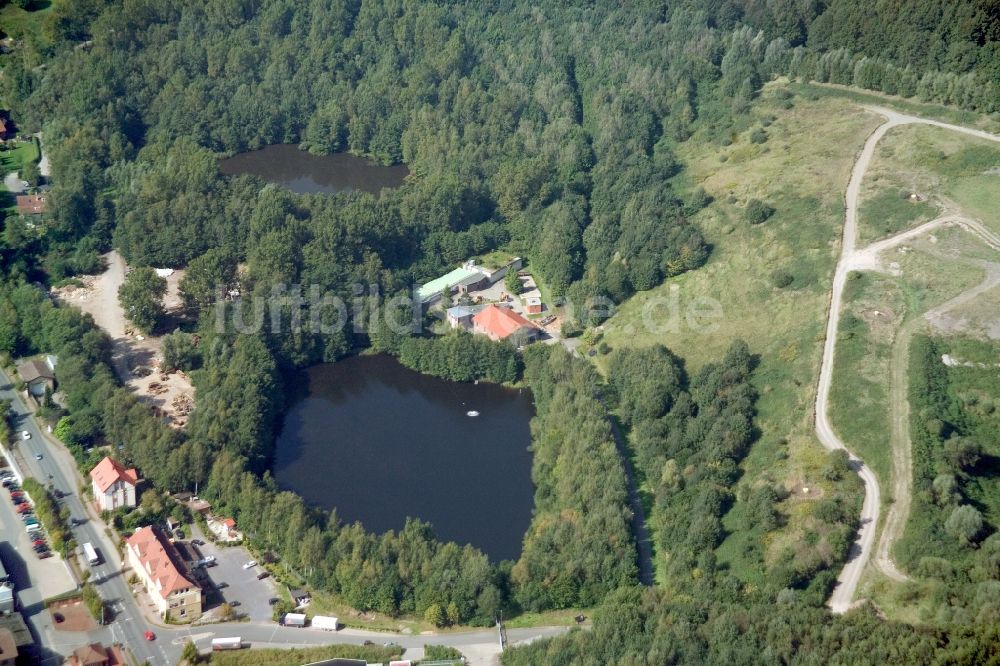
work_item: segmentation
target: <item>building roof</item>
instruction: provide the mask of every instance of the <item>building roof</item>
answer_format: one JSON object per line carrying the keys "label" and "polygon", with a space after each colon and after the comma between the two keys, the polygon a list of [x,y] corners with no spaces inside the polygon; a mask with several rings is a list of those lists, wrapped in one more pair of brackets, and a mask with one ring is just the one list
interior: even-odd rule
{"label": "building roof", "polygon": [[138,530],[131,536],[126,539],[128,546],[136,551],[140,562],[156,585],[162,597],[167,598],[171,593],[188,588],[198,587],[195,583],[186,578],[177,562],[179,558],[172,544],[152,525]]}
{"label": "building roof", "polygon": [[108,662],[108,653],[101,643],[93,643],[88,645],[78,648],[73,651],[73,656],[78,666],[102,666]]}
{"label": "building roof", "polygon": [[498,339],[504,339],[524,327],[535,328],[534,324],[519,314],[507,308],[502,308],[495,305],[490,305],[475,316],[473,320],[475,327]]}
{"label": "building roof", "polygon": [[6,615],[0,615],[0,630],[9,632],[13,637],[15,645],[19,648],[32,645],[34,641],[28,628],[19,612],[14,612]]}
{"label": "building roof", "polygon": [[44,195],[38,194],[33,195],[20,195],[16,196],[17,209],[19,213],[27,215],[44,213],[46,209],[46,199]]}
{"label": "building roof", "polygon": [[17,645],[13,633],[9,629],[0,627],[0,660],[10,660],[15,659],[18,655]]}
{"label": "building roof", "polygon": [[451,289],[458,285],[468,281],[472,281],[483,278],[482,272],[473,267],[462,266],[421,286],[418,290],[418,297],[422,303],[432,299],[439,294],[445,289]]}
{"label": "building roof", "polygon": [[116,482],[120,480],[134,486],[137,484],[138,478],[137,473],[135,469],[127,469],[118,462],[107,456],[100,461],[100,463],[89,474],[96,484],[98,489],[103,493]]}
{"label": "building roof", "polygon": [[41,378],[54,381],[55,377],[53,370],[44,362],[40,360],[34,359],[22,363],[17,366],[17,372],[22,381],[29,383],[37,379]]}
{"label": "building roof", "polygon": [[6,134],[7,130],[6,123],[4,119],[0,117],[0,135],[5,134]]}
{"label": "building roof", "polygon": [[471,306],[455,306],[447,310],[447,315],[456,318],[461,318],[473,316],[481,309]]}
{"label": "building roof", "polygon": [[230,529],[234,529],[236,527],[236,523],[235,519],[231,518],[224,518],[221,522],[224,526]]}

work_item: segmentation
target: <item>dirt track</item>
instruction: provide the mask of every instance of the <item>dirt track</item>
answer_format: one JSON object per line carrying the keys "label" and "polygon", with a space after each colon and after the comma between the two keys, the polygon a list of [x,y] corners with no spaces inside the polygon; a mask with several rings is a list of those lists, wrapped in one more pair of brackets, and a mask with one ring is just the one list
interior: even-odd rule
{"label": "dirt track", "polygon": [[[124,260],[115,250],[103,256],[108,266],[103,274],[83,278],[84,288],[63,288],[54,293],[59,299],[90,314],[98,325],[109,334],[113,342],[112,363],[120,380],[161,413],[172,426],[184,426],[187,417],[175,405],[175,400],[193,401],[193,387],[188,377],[181,371],[164,376],[157,372],[161,359],[159,337],[131,335],[127,333],[127,322],[118,301],[118,289],[124,281],[127,266]],[[163,302],[168,310],[179,306],[178,287],[180,272],[175,272],[168,280],[168,292]],[[144,367],[154,371],[142,376],[133,372],[136,367]]]}
{"label": "dirt track", "polygon": [[[939,225],[951,222],[958,224],[991,245],[998,239],[978,222],[957,216],[941,218],[860,250],[856,248],[858,211],[860,187],[878,143],[892,127],[909,124],[927,124],[1000,143],[1000,136],[977,130],[906,115],[880,107],[864,107],[887,118],[868,138],[854,166],[845,195],[846,211],[841,253],[835,272],[815,406],[816,434],[823,446],[830,450],[847,449],[852,465],[864,483],[865,491],[858,535],[828,603],[833,612],[842,613],[849,609],[864,569],[872,554],[881,501],[879,483],[871,469],[850,452],[834,431],[829,419],[829,394],[831,385],[838,325],[841,317],[842,299],[847,276],[852,270],[880,270],[878,253]],[[897,580],[907,580],[906,576],[896,568],[889,555],[893,541],[901,534],[908,515],[911,469],[909,458],[909,439],[908,430],[900,432],[901,437],[893,437],[894,507],[889,514],[874,564],[887,575]],[[892,420],[894,424],[908,415],[905,394],[905,346],[897,343],[893,351],[893,373],[902,372],[902,385],[893,380]]]}

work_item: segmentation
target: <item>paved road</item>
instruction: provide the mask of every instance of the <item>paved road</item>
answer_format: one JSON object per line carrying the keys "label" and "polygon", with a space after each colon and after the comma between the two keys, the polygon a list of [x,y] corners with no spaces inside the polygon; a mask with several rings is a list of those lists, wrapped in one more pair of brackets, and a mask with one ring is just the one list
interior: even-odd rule
{"label": "paved road", "polygon": [[[880,107],[864,107],[887,118],[868,138],[853,168],[845,196],[846,212],[841,253],[835,272],[815,406],[816,433],[823,446],[829,450],[848,449],[833,430],[829,417],[829,395],[832,379],[837,331],[841,315],[843,291],[849,271],[872,267],[873,260],[877,265],[877,251],[856,249],[858,212],[860,187],[878,143],[892,127],[909,124],[926,124],[993,141],[1000,142],[1000,137],[983,131],[911,116]],[[863,482],[865,490],[858,534],[828,604],[833,612],[842,613],[849,609],[864,568],[872,554],[881,501],[879,483],[869,467],[848,450],[852,466]],[[902,241],[904,236],[913,236],[912,231],[872,245],[884,248]],[[905,578],[890,560],[880,561],[881,567]],[[982,227],[973,221],[963,219],[960,223],[967,228],[975,227],[974,233],[984,231]],[[889,552],[891,544],[886,544],[885,553]],[[932,223],[942,224],[938,219]],[[909,498],[903,500],[908,504]]]}
{"label": "paved road", "polygon": [[[79,543],[91,542],[99,549],[103,563],[92,568],[93,580],[100,594],[114,610],[114,619],[109,625],[93,632],[74,634],[54,630],[49,624],[36,598],[26,617],[45,649],[39,663],[62,664],[62,656],[89,641],[124,644],[141,663],[176,665],[186,640],[193,640],[200,649],[209,650],[211,638],[238,635],[253,646],[295,647],[342,643],[361,644],[368,640],[380,643],[391,641],[407,648],[419,648],[428,643],[448,645],[482,655],[498,655],[499,648],[495,629],[416,636],[348,629],[332,633],[319,630],[282,627],[270,622],[247,622],[189,627],[151,625],[143,615],[129,589],[116,548],[104,532],[104,526],[84,506],[77,493],[80,481],[73,459],[65,448],[40,431],[18,395],[12,390],[9,378],[0,369],[0,397],[12,400],[13,408],[22,422],[17,429],[30,431],[32,438],[20,444],[27,467],[24,472],[52,484],[54,488],[70,493],[63,501],[71,516],[88,520],[74,531]],[[540,627],[507,630],[511,644],[564,634],[569,627]],[[151,642],[143,639],[146,630],[152,630],[158,638]],[[35,453],[42,453],[42,461],[34,460]],[[491,658],[477,663],[491,663]]]}

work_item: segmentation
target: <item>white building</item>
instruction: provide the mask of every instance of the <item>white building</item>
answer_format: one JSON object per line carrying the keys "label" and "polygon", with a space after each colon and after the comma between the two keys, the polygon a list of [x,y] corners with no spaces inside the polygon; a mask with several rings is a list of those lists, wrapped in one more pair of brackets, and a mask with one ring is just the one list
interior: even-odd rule
{"label": "white building", "polygon": [[136,507],[136,487],[138,480],[136,469],[127,469],[119,463],[109,457],[105,457],[90,473],[94,498],[99,507],[103,511],[112,511],[121,507]]}

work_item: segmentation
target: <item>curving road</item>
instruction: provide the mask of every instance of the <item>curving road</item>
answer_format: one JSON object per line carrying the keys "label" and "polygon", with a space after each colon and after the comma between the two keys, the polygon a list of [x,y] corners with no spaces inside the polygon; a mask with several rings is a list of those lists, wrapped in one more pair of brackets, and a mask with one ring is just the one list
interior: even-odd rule
{"label": "curving road", "polygon": [[[835,271],[815,406],[816,434],[823,446],[831,451],[841,449],[848,451],[851,463],[864,484],[865,492],[857,536],[828,603],[834,613],[843,613],[849,609],[864,568],[872,554],[881,501],[879,484],[871,469],[847,449],[833,429],[829,417],[829,395],[832,379],[838,326],[841,316],[843,292],[848,274],[853,270],[877,269],[877,253],[942,223],[955,222],[992,244],[996,236],[975,221],[955,216],[936,220],[860,250],[856,248],[859,198],[861,185],[877,144],[892,127],[910,124],[926,124],[1000,143],[1000,137],[983,131],[903,114],[883,107],[865,106],[866,110],[884,116],[887,120],[868,137],[854,165],[845,195],[846,212],[841,252]],[[881,569],[896,580],[906,580],[905,575],[898,571],[888,556],[891,540],[878,550],[886,555],[877,562]],[[909,505],[909,486],[907,482],[905,496],[896,498],[904,507]],[[905,512],[896,510],[894,519],[905,523]],[[894,527],[890,534],[902,531]]]}

